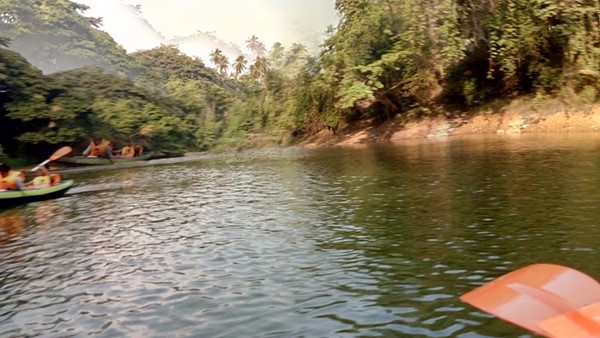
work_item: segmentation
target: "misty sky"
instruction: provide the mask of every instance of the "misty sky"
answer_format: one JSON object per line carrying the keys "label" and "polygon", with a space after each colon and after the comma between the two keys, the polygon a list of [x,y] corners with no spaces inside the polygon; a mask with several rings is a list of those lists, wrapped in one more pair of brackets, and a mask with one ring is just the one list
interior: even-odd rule
{"label": "misty sky", "polygon": [[[243,47],[247,38],[254,34],[269,48],[275,42],[281,42],[286,45],[295,42],[300,42],[311,46],[319,43],[327,26],[337,24],[337,17],[334,7],[335,0],[74,0],[91,7],[85,15],[104,18],[101,29],[107,31],[115,40],[129,51],[152,48],[160,45],[162,39],[187,36],[198,31],[208,32],[215,31],[217,37],[226,42],[233,43]],[[142,12],[137,16],[127,4],[141,5]],[[143,22],[140,17],[148,22]]]}

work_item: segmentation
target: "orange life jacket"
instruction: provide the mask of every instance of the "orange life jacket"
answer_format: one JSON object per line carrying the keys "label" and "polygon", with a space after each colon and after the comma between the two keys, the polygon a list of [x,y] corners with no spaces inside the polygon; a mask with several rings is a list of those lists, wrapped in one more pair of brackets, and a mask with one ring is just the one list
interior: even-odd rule
{"label": "orange life jacket", "polygon": [[131,157],[135,156],[135,151],[133,147],[129,146],[125,146],[122,148],[121,155],[122,156],[127,157]]}
{"label": "orange life jacket", "polygon": [[55,185],[61,182],[62,179],[61,178],[60,174],[51,174],[50,177],[51,181],[51,185]]}
{"label": "orange life jacket", "polygon": [[22,172],[18,171],[10,170],[7,176],[5,177],[0,178],[0,189],[8,189],[13,190],[17,189],[17,179],[24,180],[25,176]]}
{"label": "orange life jacket", "polygon": [[106,156],[106,147],[108,146],[112,148],[112,142],[111,142],[107,140],[103,139],[100,144],[96,145],[97,155],[102,156]]}
{"label": "orange life jacket", "polygon": [[90,152],[89,152],[88,156],[98,156],[98,151],[96,147],[95,142],[92,140],[89,145]]}
{"label": "orange life jacket", "polygon": [[102,139],[101,143],[97,145],[95,143],[93,140],[90,143],[90,152],[88,156],[106,156],[106,147],[108,146],[112,148],[112,142],[104,139]]}

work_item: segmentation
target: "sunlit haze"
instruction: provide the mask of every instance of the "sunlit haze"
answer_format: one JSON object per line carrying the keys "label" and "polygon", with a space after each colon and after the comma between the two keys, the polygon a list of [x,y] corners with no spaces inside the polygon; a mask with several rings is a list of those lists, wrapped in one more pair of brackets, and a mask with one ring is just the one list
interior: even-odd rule
{"label": "sunlit haze", "polygon": [[[304,43],[310,49],[316,49],[322,40],[326,26],[336,24],[337,18],[334,6],[335,0],[221,0],[172,0],[168,1],[148,0],[76,0],[91,7],[84,15],[104,18],[102,28],[129,52],[156,47],[163,43],[167,43],[194,35],[200,32],[213,32],[215,37],[227,44],[232,44],[244,49],[246,39],[254,34],[268,49],[275,41],[287,45],[296,42]],[[215,46],[198,46],[196,54],[205,54],[208,49]],[[136,12],[135,5],[141,5],[141,12]],[[197,40],[196,44],[201,44],[201,40]],[[190,41],[186,41],[189,50]],[[202,57],[206,59],[206,55],[196,55]]]}

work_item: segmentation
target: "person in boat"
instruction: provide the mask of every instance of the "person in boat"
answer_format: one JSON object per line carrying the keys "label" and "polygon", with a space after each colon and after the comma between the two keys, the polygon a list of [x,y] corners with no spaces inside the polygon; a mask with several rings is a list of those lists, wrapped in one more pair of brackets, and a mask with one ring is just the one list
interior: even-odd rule
{"label": "person in boat", "polygon": [[25,177],[24,173],[20,171],[12,170],[7,164],[0,163],[0,190],[20,190],[24,189],[25,185],[24,183]]}
{"label": "person in boat", "polygon": [[133,146],[124,146],[121,151],[120,157],[126,157],[130,158],[135,156],[135,150]]}
{"label": "person in boat", "polygon": [[25,185],[28,188],[38,189],[43,188],[47,188],[57,184],[61,181],[61,176],[58,174],[51,174],[49,170],[43,165],[39,167],[40,171],[39,170],[39,175]]}
{"label": "person in boat", "polygon": [[143,147],[141,146],[124,146],[121,151],[120,156],[123,157],[127,157],[129,158],[137,156],[141,156],[143,152]]}
{"label": "person in boat", "polygon": [[104,157],[109,159],[112,157],[113,149],[113,145],[111,141],[104,139],[103,138],[100,144],[96,145],[93,139],[86,149],[82,152],[83,157]]}

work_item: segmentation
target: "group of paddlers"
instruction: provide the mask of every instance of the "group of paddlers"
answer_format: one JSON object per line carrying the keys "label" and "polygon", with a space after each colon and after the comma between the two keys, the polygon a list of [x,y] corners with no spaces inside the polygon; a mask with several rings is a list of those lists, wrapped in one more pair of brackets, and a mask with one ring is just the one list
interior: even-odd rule
{"label": "group of paddlers", "polygon": [[12,170],[7,164],[0,163],[0,190],[21,190],[31,188],[36,189],[49,187],[61,182],[61,176],[58,174],[51,174],[47,168],[43,165],[39,167],[40,170],[38,176],[34,178],[29,182],[25,182],[25,175],[22,171]]}
{"label": "group of paddlers", "polygon": [[110,158],[114,156],[119,157],[131,157],[138,156],[142,155],[143,151],[143,146],[138,146],[128,145],[121,148],[121,150],[115,151],[114,150],[113,144],[110,140],[102,139],[100,143],[96,144],[92,139],[87,148],[83,151],[82,155],[85,157],[101,157]]}
{"label": "group of paddlers", "polygon": [[34,178],[29,182],[25,182],[25,174],[21,171],[17,170],[13,170],[6,164],[0,163],[0,191],[11,190],[37,189],[48,188],[61,182],[61,176],[58,174],[50,172],[45,165],[51,161],[55,160],[72,152],[72,148],[69,146],[64,146],[57,150],[47,159],[32,169],[31,172],[38,171],[38,176]]}
{"label": "group of paddlers", "polygon": [[[39,169],[38,176],[27,182],[25,180],[25,174],[21,171],[13,170],[6,164],[0,163],[0,191],[7,190],[13,190],[36,189],[50,187],[60,182],[62,177],[58,174],[52,174],[43,164],[47,163],[50,159],[34,169],[35,170]],[[100,143],[96,144],[93,139],[82,154],[85,157],[104,157],[109,159],[113,157],[124,157],[129,158],[142,155],[143,151],[143,146],[126,145],[120,149],[122,150],[114,151],[112,142],[103,138]],[[59,156],[63,156],[72,150],[70,147],[62,147],[69,149]]]}

